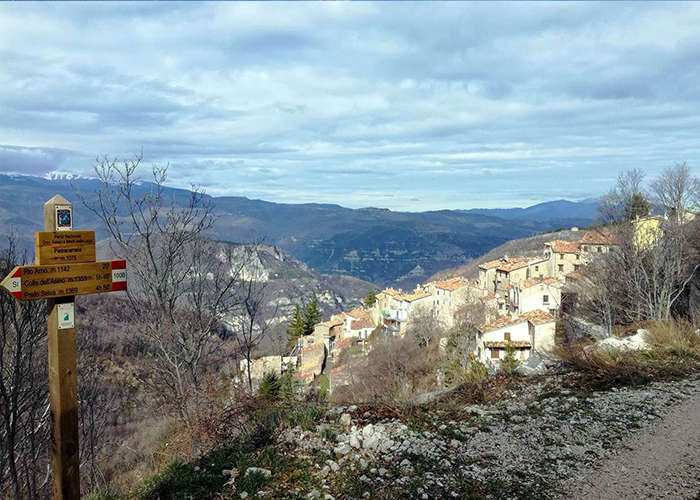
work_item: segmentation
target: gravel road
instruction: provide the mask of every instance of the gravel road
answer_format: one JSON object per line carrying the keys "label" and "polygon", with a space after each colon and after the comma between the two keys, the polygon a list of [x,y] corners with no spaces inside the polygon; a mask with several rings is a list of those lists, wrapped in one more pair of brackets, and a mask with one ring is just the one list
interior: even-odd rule
{"label": "gravel road", "polygon": [[569,481],[566,497],[572,500],[621,500],[660,499],[697,500],[700,492],[700,383],[696,382],[683,388],[688,399],[652,424],[626,438],[616,455],[606,458],[599,467],[586,472],[575,481]]}

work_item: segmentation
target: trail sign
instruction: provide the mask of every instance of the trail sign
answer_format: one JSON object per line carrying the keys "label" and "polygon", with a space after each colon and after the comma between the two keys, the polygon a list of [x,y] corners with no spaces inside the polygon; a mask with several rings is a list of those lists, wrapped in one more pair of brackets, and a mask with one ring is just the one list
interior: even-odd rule
{"label": "trail sign", "polygon": [[75,333],[75,295],[98,293],[126,290],[126,261],[122,260],[96,262],[95,231],[73,231],[73,219],[72,204],[57,194],[44,205],[44,231],[35,233],[35,266],[17,266],[0,284],[19,300],[47,299],[49,386],[51,425],[51,456],[54,500],[80,500],[78,404],[77,395],[77,371]]}
{"label": "trail sign", "polygon": [[44,231],[35,233],[36,263],[40,265],[59,263],[70,263],[95,262],[96,258],[95,235],[95,231]]}
{"label": "trail sign", "polygon": [[17,266],[0,284],[19,300],[33,300],[126,290],[126,261],[121,260],[86,263],[30,266]]}

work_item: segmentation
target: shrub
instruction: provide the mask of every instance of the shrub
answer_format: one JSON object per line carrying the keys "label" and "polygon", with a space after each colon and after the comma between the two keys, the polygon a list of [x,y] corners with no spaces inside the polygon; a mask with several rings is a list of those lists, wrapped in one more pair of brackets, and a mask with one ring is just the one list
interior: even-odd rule
{"label": "shrub", "polygon": [[463,383],[467,383],[480,382],[488,378],[488,374],[487,369],[485,365],[479,361],[473,359],[469,364],[463,375],[462,380]]}
{"label": "shrub", "polygon": [[307,431],[314,430],[318,421],[325,415],[325,411],[318,404],[311,402],[298,404],[288,415],[288,420],[291,425],[298,426]]}
{"label": "shrub", "polygon": [[142,500],[187,500],[193,498],[209,498],[214,493],[221,490],[225,479],[220,470],[216,473],[208,473],[204,470],[196,470],[190,465],[177,461],[169,464],[158,474],[143,483],[137,490],[134,496]]}
{"label": "shrub", "polygon": [[268,476],[259,471],[252,471],[246,474],[245,474],[238,480],[237,489],[242,492],[246,492],[250,495],[254,495],[264,487],[268,482]]}
{"label": "shrub", "polygon": [[324,373],[320,376],[319,381],[319,394],[322,398],[326,397],[330,389],[330,381],[328,376],[329,375]]}
{"label": "shrub", "polygon": [[512,342],[508,341],[505,346],[505,355],[501,362],[501,371],[505,374],[511,375],[515,375],[519,362],[516,356],[517,350]]}
{"label": "shrub", "polygon": [[335,443],[337,440],[337,432],[333,429],[327,426],[323,426],[320,430],[320,434],[322,439],[326,440],[326,441]]}
{"label": "shrub", "polygon": [[264,375],[258,391],[258,397],[263,398],[275,399],[279,397],[282,389],[282,381],[276,374],[272,373],[268,373]]}

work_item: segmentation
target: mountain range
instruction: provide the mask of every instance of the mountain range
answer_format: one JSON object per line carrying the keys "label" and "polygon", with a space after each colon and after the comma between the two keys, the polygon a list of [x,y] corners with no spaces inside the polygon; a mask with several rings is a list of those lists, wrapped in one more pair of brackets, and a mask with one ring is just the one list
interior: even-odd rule
{"label": "mountain range", "polygon": [[[442,270],[457,267],[512,239],[527,237],[556,229],[589,225],[595,218],[595,201],[574,202],[559,200],[524,208],[497,209],[447,210],[423,212],[397,212],[380,208],[351,209],[331,204],[283,204],[232,196],[214,197],[206,195],[205,201],[212,203],[218,218],[209,235],[219,240],[240,243],[261,242],[281,248],[320,273],[348,275],[371,282],[378,286],[412,287]],[[81,205],[76,195],[76,188],[89,200],[102,185],[96,179],[55,177],[48,179],[29,176],[0,175],[0,229],[7,231],[13,229],[29,247],[33,232],[43,228],[43,203],[57,193],[74,203],[76,228],[97,228],[98,238],[107,236],[98,219]],[[189,190],[167,188],[165,193],[178,205],[189,202]],[[153,185],[144,181],[136,187],[136,194],[143,195],[151,191]]]}

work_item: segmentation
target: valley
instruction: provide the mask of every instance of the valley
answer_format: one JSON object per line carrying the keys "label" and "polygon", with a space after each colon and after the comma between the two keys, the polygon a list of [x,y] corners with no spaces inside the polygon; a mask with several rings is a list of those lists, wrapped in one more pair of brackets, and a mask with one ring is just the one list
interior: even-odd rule
{"label": "valley", "polygon": [[[203,201],[213,204],[216,222],[208,233],[211,238],[232,243],[262,242],[282,248],[313,269],[326,274],[352,276],[375,284],[380,287],[411,288],[443,270],[458,267],[513,239],[523,238],[563,227],[585,226],[594,221],[589,202],[551,202],[527,209],[513,209],[509,211],[488,210],[483,213],[478,209],[461,211],[399,212],[378,208],[351,209],[329,204],[283,204],[237,197],[213,197],[205,195]],[[39,229],[37,222],[41,213],[41,202],[60,192],[73,203],[80,204],[76,191],[91,201],[94,191],[102,187],[98,180],[83,178],[66,179],[0,175],[0,225],[23,235]],[[76,227],[96,227],[98,238],[108,236],[95,216],[87,210],[82,210]],[[188,203],[190,191],[166,187],[164,194],[178,206]],[[154,184],[142,182],[134,188],[137,195],[142,196],[150,192]],[[24,208],[20,213],[15,208],[18,204]]]}

